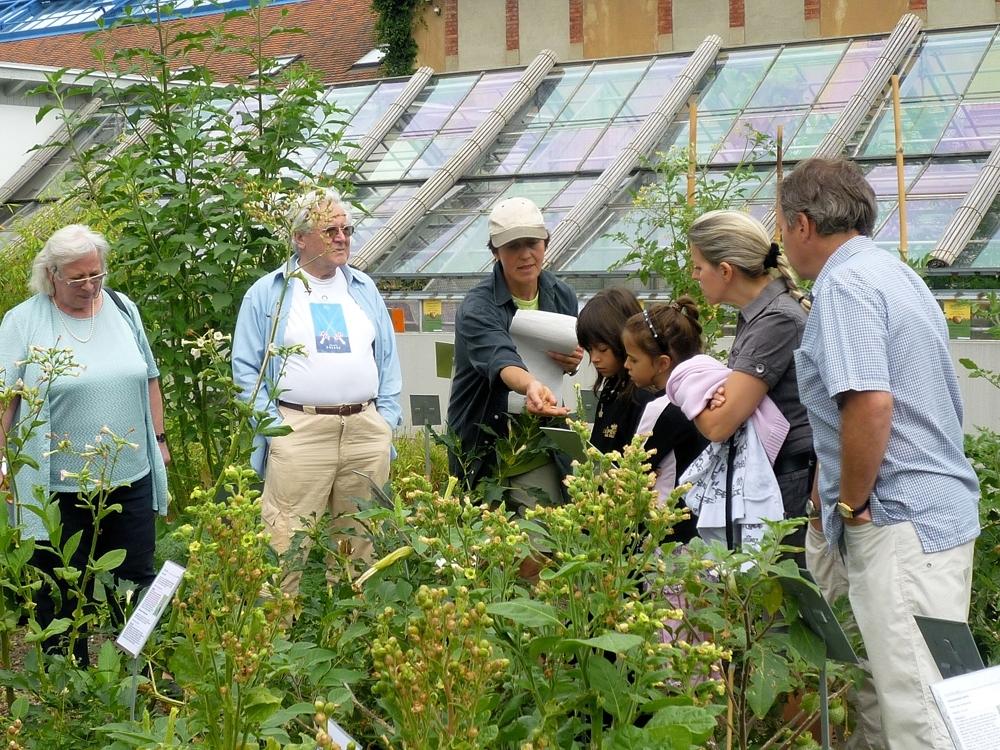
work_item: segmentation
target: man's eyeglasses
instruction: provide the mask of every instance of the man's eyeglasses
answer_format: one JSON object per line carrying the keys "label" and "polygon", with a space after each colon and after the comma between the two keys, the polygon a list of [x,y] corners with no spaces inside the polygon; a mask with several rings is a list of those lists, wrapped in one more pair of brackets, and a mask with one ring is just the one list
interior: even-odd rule
{"label": "man's eyeglasses", "polygon": [[323,232],[332,238],[336,237],[341,232],[345,237],[349,238],[354,234],[355,227],[351,225],[345,226],[331,226],[322,230]]}
{"label": "man's eyeglasses", "polygon": [[86,284],[91,283],[95,286],[101,286],[108,272],[104,272],[92,276],[76,279],[64,279],[58,269],[54,271],[54,275],[67,286],[74,289],[81,288]]}

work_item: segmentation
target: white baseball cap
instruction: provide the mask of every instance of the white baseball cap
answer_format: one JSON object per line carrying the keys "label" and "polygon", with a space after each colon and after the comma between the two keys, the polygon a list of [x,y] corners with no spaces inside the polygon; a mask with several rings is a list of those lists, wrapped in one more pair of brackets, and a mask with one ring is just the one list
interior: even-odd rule
{"label": "white baseball cap", "polygon": [[550,235],[544,224],[544,219],[540,210],[531,200],[521,197],[514,197],[499,202],[492,210],[489,217],[489,233],[492,246],[497,248],[514,240],[525,238],[538,239],[547,239]]}

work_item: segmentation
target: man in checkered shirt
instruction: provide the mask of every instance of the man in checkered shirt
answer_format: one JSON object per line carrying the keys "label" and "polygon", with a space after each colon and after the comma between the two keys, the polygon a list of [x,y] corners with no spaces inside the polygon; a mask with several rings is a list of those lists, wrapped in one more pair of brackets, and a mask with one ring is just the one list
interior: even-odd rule
{"label": "man in checkered shirt", "polygon": [[852,608],[865,643],[881,708],[886,743],[893,750],[953,748],[928,687],[941,677],[912,616],[919,615],[963,621],[968,617],[974,542],[978,534],[978,481],[963,451],[962,406],[943,313],[918,274],[870,240],[878,208],[874,193],[856,164],[843,160],[810,159],[802,162],[781,182],[779,224],[790,263],[803,278],[814,279],[813,304],[796,359],[801,399],[808,411],[819,463],[813,502],[820,506],[825,536],[833,554],[843,553]]}

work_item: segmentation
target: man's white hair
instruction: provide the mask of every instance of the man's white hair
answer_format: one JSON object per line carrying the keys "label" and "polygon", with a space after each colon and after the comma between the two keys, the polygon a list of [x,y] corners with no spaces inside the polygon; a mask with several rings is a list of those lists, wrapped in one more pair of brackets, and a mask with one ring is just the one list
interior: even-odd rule
{"label": "man's white hair", "polygon": [[352,225],[352,219],[349,202],[345,201],[339,192],[332,188],[321,188],[317,187],[299,196],[293,203],[287,215],[292,240],[297,235],[310,231],[312,227],[312,221],[315,215],[316,209],[319,205],[327,203],[339,206],[345,214],[347,224]]}

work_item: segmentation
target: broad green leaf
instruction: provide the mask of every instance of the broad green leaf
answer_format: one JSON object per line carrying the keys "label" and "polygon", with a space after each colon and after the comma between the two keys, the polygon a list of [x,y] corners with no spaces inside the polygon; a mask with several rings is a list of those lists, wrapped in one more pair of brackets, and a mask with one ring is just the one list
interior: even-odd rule
{"label": "broad green leaf", "polygon": [[312,714],[315,710],[313,703],[301,702],[288,707],[278,710],[271,714],[261,725],[262,728],[276,727],[281,726],[299,716]]}
{"label": "broad green leaf", "polygon": [[767,613],[772,616],[780,609],[783,598],[783,590],[779,582],[774,579],[766,581],[766,587],[763,597],[763,604]]}
{"label": "broad green leaf", "polygon": [[770,651],[754,648],[749,663],[754,665],[753,672],[747,694],[747,701],[756,716],[763,717],[770,709],[779,695],[792,689],[793,683],[788,666],[783,657]]}
{"label": "broad green leaf", "polygon": [[487,606],[488,613],[511,620],[526,627],[562,627],[562,621],[558,616],[556,610],[550,605],[528,599],[519,599],[506,602],[497,602]]}
{"label": "broad green leaf", "polygon": [[604,708],[618,720],[622,721],[628,716],[630,705],[630,698],[628,694],[628,685],[625,679],[618,671],[614,665],[604,657],[599,655],[593,655],[588,659],[586,669],[587,676],[592,688],[598,695]]}
{"label": "broad green leaf", "polygon": [[651,718],[648,727],[676,726],[682,726],[689,732],[695,742],[701,743],[707,741],[715,731],[717,724],[716,718],[710,711],[698,706],[685,706],[679,705],[665,707],[656,712]]}
{"label": "broad green leaf", "polygon": [[245,718],[250,722],[255,723],[263,722],[281,708],[281,696],[266,687],[258,686],[246,692],[242,701]]}
{"label": "broad green leaf", "polygon": [[543,580],[548,581],[553,580],[584,571],[600,569],[600,564],[595,562],[581,561],[572,561],[555,570],[549,568],[545,568],[540,572],[539,577]]}
{"label": "broad green leaf", "polygon": [[94,572],[103,571],[109,572],[118,568],[124,560],[126,555],[126,550],[122,549],[108,551],[92,564]]}
{"label": "broad green leaf", "polygon": [[610,631],[599,636],[587,639],[563,639],[561,643],[569,646],[594,648],[618,654],[623,654],[643,643],[644,639],[637,635]]}

